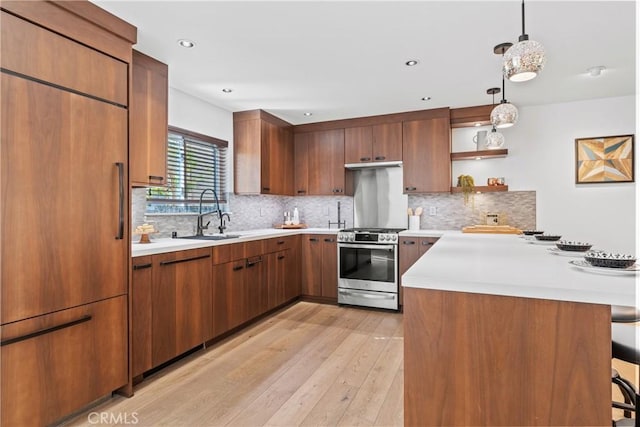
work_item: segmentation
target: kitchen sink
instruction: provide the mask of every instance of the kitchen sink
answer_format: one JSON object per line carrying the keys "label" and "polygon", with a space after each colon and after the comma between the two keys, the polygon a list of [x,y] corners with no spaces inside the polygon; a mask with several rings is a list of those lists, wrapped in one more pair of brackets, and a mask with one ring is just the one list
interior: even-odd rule
{"label": "kitchen sink", "polygon": [[241,237],[238,235],[218,234],[220,235],[210,235],[196,236],[198,235],[190,236],[181,236],[178,238],[182,239],[186,239],[207,240],[223,240]]}

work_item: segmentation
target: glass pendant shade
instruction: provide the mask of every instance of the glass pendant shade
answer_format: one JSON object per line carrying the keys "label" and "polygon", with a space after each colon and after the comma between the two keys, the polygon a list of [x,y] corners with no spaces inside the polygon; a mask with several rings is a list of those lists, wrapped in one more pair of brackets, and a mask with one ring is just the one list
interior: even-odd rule
{"label": "glass pendant shade", "polygon": [[526,39],[519,42],[508,49],[504,55],[503,64],[503,72],[505,77],[511,81],[516,82],[521,82],[530,80],[536,77],[539,72],[543,69],[546,61],[544,47],[538,42]]}
{"label": "glass pendant shade", "polygon": [[505,140],[503,135],[499,131],[498,133],[494,127],[488,135],[487,134],[485,145],[487,149],[498,149],[503,147]]}
{"label": "glass pendant shade", "polygon": [[518,111],[516,107],[512,104],[503,100],[502,102],[495,107],[492,111],[490,115],[491,122],[494,127],[499,128],[505,128],[513,126],[517,122],[518,116]]}

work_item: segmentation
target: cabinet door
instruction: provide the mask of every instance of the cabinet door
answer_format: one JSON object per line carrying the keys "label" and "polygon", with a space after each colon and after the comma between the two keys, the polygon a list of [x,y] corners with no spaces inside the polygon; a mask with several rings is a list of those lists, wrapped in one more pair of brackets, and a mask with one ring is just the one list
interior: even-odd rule
{"label": "cabinet door", "polygon": [[421,251],[420,238],[416,237],[401,237],[399,241],[399,245],[398,249],[399,253],[399,304],[402,304],[403,300],[403,288],[401,285],[401,276],[421,257]]}
{"label": "cabinet door", "polygon": [[211,335],[212,318],[211,313],[211,249],[197,249],[153,256],[153,287],[152,291],[153,317],[152,335],[153,363],[156,366],[204,342],[206,338]]}
{"label": "cabinet door", "polygon": [[364,163],[373,161],[372,150],[373,139],[372,126],[345,128],[345,163],[349,164],[362,162]]}
{"label": "cabinet door", "polygon": [[420,238],[420,242],[419,249],[420,255],[421,255],[427,252],[438,240],[438,238],[432,237],[423,237],[425,238]]}
{"label": "cabinet door", "polygon": [[262,120],[261,130],[262,136],[261,157],[261,193],[266,194],[293,195],[294,181],[293,183],[294,151],[293,142],[291,134],[291,130]]}
{"label": "cabinet door", "polygon": [[372,127],[372,161],[402,161],[402,122],[397,123],[391,123],[376,125]]}
{"label": "cabinet door", "polygon": [[4,426],[39,426],[56,424],[60,419],[125,385],[128,381],[127,358],[127,300],[125,295],[1,326],[0,331],[2,341],[0,407],[0,424]]}
{"label": "cabinet door", "polygon": [[300,252],[299,248],[295,248],[284,251],[285,258],[282,273],[284,276],[284,301],[290,301],[295,298],[299,297],[301,293],[300,266]]}
{"label": "cabinet door", "polygon": [[294,166],[295,173],[294,180],[294,195],[301,196],[309,194],[309,152],[313,137],[313,133],[300,133],[294,135],[294,157],[295,155]]}
{"label": "cabinet door", "polygon": [[285,284],[287,279],[286,272],[287,265],[289,258],[290,250],[284,250],[278,252],[272,253],[268,255],[269,260],[267,278],[268,276],[268,297],[269,301],[268,308],[271,309],[285,303]]}
{"label": "cabinet door", "polygon": [[268,310],[268,288],[266,280],[266,268],[264,254],[246,259],[246,275],[247,291],[245,303],[247,307],[247,316],[244,321],[252,319],[264,313]]}
{"label": "cabinet door", "polygon": [[302,242],[302,258],[301,281],[301,291],[303,295],[314,296],[322,296],[322,264],[322,244],[320,236],[314,235],[304,235]]}
{"label": "cabinet door", "polygon": [[344,145],[344,129],[336,129],[338,130],[319,131],[313,133],[312,141],[309,148],[308,159],[308,176],[309,194],[316,195],[345,195]]}
{"label": "cabinet door", "polygon": [[450,127],[448,118],[434,118],[436,119],[420,120],[403,122],[403,157],[404,193],[449,192],[451,183],[450,146]]}
{"label": "cabinet door", "polygon": [[322,237],[322,297],[337,298],[338,268],[337,265],[337,240],[335,235],[326,235]]}
{"label": "cabinet door", "polygon": [[244,319],[248,317],[247,312],[247,308],[244,301],[246,300],[245,259],[241,259],[221,264],[214,266],[214,289],[212,298],[213,302],[213,335],[217,336],[243,323]]}
{"label": "cabinet door", "polygon": [[135,377],[140,375],[149,370],[153,367],[152,354],[152,256],[145,256],[133,258],[133,265],[131,293],[132,301],[131,323],[132,343],[132,358],[131,363],[132,375]]}
{"label": "cabinet door", "polygon": [[168,123],[168,66],[152,58],[134,50],[132,61],[132,92],[130,110],[130,167],[131,181],[133,185],[166,185],[166,176]]}
{"label": "cabinet door", "polygon": [[128,274],[127,259],[129,246],[127,204],[127,110],[117,106],[3,73],[1,79],[1,109],[0,171],[2,210],[1,226],[2,250],[0,254],[1,274],[1,323],[7,323],[127,293]]}

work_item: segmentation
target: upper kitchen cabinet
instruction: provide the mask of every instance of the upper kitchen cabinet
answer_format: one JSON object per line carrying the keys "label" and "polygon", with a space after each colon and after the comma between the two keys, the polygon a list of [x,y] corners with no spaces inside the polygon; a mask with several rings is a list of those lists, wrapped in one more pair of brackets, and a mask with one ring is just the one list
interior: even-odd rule
{"label": "upper kitchen cabinet", "polygon": [[253,110],[234,113],[234,188],[236,194],[261,194],[294,195],[294,148],[292,126],[288,123],[262,110]]}
{"label": "upper kitchen cabinet", "polygon": [[296,195],[343,195],[347,194],[344,164],[344,150],[345,134],[344,129],[334,129],[305,133],[299,133],[295,135]]}
{"label": "upper kitchen cabinet", "polygon": [[431,117],[422,119],[403,122],[403,142],[402,146],[403,154],[404,193],[410,194],[436,192],[449,192],[451,171],[450,156],[450,112],[449,108],[429,110]]}
{"label": "upper kitchen cabinet", "polygon": [[132,186],[161,186],[166,184],[168,120],[168,66],[146,55],[134,50],[132,62],[132,93],[130,107],[130,124],[129,128],[130,136],[130,178]]}
{"label": "upper kitchen cabinet", "polygon": [[400,161],[402,160],[402,122],[395,123],[386,123],[377,125],[369,126],[354,127],[345,129],[345,163],[349,164],[358,163]]}

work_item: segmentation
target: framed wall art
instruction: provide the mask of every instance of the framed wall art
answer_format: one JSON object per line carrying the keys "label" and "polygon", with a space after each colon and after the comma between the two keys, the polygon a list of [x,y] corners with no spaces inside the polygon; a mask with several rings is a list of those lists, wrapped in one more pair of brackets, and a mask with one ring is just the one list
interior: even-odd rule
{"label": "framed wall art", "polygon": [[613,183],[634,182],[634,135],[621,135],[615,136],[581,138],[575,139],[576,153],[576,183],[580,184],[595,183]]}

